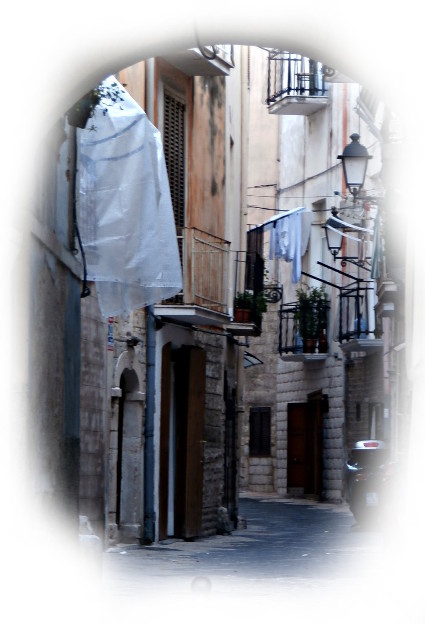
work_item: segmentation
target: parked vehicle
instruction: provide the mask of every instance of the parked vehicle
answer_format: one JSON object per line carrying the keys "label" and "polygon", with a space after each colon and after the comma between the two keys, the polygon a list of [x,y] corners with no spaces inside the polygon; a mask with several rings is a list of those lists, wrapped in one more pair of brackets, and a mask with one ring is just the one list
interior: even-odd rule
{"label": "parked vehicle", "polygon": [[359,524],[371,521],[378,521],[383,519],[387,512],[390,504],[391,464],[389,460],[389,452],[384,442],[379,440],[366,440],[355,443],[349,459],[346,464],[346,472],[347,498],[350,509]]}

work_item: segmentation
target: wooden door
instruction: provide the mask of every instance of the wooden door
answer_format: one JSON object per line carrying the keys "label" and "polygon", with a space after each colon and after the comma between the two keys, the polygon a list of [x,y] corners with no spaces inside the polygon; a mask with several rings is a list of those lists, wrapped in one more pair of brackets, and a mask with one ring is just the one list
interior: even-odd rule
{"label": "wooden door", "polygon": [[205,378],[206,364],[205,353],[201,348],[184,346],[177,353],[175,374],[176,408],[176,476],[175,499],[175,536],[186,539],[201,536],[202,528],[203,470],[203,444],[205,401]]}
{"label": "wooden door", "polygon": [[171,397],[172,399],[171,376],[171,343],[167,343],[162,350],[161,379],[161,404],[160,427],[159,475],[159,494],[158,492],[159,503],[158,534],[159,540],[165,540],[168,536],[167,526],[168,522],[168,495],[169,491],[170,431]]}
{"label": "wooden door", "polygon": [[309,402],[288,404],[288,480],[287,485],[288,489],[298,489],[299,493],[312,495],[320,497],[322,489],[323,441],[323,405],[321,393],[309,396]]}
{"label": "wooden door", "polygon": [[308,463],[307,440],[307,403],[295,403],[293,404],[288,404],[288,448],[287,471],[288,471],[287,484],[288,489],[293,488],[299,489],[301,493],[305,493],[306,483],[307,485]]}

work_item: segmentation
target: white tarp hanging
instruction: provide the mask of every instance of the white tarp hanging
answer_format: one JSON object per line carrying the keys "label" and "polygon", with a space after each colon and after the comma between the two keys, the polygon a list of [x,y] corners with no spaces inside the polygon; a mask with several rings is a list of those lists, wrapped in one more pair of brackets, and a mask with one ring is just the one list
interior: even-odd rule
{"label": "white tarp hanging", "polygon": [[[97,107],[93,119],[89,120],[85,129],[77,131],[78,167],[78,222],[87,265],[87,280],[95,282],[101,312],[104,317],[125,313],[172,297],[182,290],[182,277],[172,205],[160,133],[149,121],[144,111],[123,88],[123,102],[107,107],[107,113],[103,114],[102,107]],[[103,85],[111,85],[117,81],[111,77],[104,81]]]}

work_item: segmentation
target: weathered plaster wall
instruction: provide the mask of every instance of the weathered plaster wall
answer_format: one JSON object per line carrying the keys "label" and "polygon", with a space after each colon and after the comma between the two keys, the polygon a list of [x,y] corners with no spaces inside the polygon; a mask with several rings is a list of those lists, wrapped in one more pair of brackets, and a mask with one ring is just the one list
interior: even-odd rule
{"label": "weathered plaster wall", "polygon": [[225,78],[216,76],[194,77],[193,98],[193,117],[190,121],[191,126],[192,146],[190,169],[190,182],[188,198],[188,226],[193,226],[221,238],[225,238],[225,187],[226,183],[225,164]]}

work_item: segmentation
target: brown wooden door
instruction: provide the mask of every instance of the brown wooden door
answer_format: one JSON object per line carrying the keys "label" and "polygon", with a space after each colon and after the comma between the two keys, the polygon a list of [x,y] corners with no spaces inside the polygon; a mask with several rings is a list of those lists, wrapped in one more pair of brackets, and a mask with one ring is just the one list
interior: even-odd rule
{"label": "brown wooden door", "polygon": [[175,373],[176,409],[176,475],[175,498],[175,537],[190,538],[201,535],[202,529],[203,469],[203,444],[205,401],[205,376],[206,364],[205,353],[201,348],[183,346],[177,353]]}
{"label": "brown wooden door", "polygon": [[171,343],[167,343],[163,348],[162,353],[161,378],[161,399],[160,442],[159,465],[159,507],[158,530],[159,541],[167,538],[168,534],[168,503],[169,483],[170,431],[171,397],[172,397],[171,378]]}
{"label": "brown wooden door", "polygon": [[288,476],[287,487],[301,489],[303,494],[306,488],[308,468],[307,439],[307,403],[293,404],[288,404],[288,455],[287,464]]}
{"label": "brown wooden door", "polygon": [[307,403],[288,404],[288,481],[287,488],[297,488],[300,493],[321,496],[322,487],[323,443],[322,444],[323,418],[321,394],[310,395]]}

